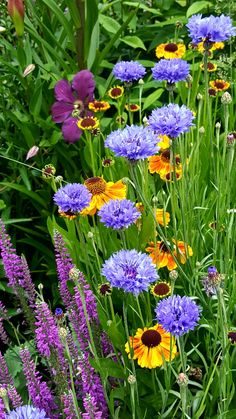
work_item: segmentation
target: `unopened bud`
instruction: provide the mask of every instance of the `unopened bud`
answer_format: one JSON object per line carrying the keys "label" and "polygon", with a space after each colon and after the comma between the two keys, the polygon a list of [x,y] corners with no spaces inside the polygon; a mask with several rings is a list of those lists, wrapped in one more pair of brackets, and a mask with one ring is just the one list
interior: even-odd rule
{"label": "unopened bud", "polygon": [[224,92],[221,98],[221,103],[225,105],[227,105],[231,103],[232,103],[232,97],[229,92]]}
{"label": "unopened bud", "polygon": [[0,33],[2,33],[6,31],[6,28],[2,26],[0,26]]}
{"label": "unopened bud", "polygon": [[38,283],[38,288],[39,290],[43,290],[43,286],[44,287],[42,283],[40,283],[39,285]]}
{"label": "unopened bud", "polygon": [[220,122],[216,122],[215,127],[218,131],[221,127],[221,123]]}
{"label": "unopened bud", "polygon": [[148,119],[145,115],[143,118],[143,123],[144,125],[148,125]]}
{"label": "unopened bud", "polygon": [[107,325],[109,328],[112,324],[112,320],[107,320]]}
{"label": "unopened bud", "polygon": [[93,239],[94,235],[93,232],[89,231],[91,232],[88,232],[87,236],[89,239]]}
{"label": "unopened bud", "polygon": [[64,339],[66,338],[68,333],[66,329],[67,328],[61,327],[60,326],[59,330],[58,334],[59,332],[59,337],[63,339]]}
{"label": "unopened bud", "polygon": [[189,382],[187,375],[182,372],[183,373],[179,373],[177,381],[180,386],[187,386],[188,384],[188,380]]}
{"label": "unopened bud", "polygon": [[143,79],[139,79],[138,84],[140,85],[144,85],[144,83]]}
{"label": "unopened bud", "polygon": [[5,398],[7,395],[7,391],[4,387],[0,387],[0,396],[1,398]]}
{"label": "unopened bud", "polygon": [[14,24],[17,36],[22,36],[24,32],[24,5],[23,0],[8,0],[8,4],[7,6],[8,12]]}
{"label": "unopened bud", "polygon": [[200,93],[197,94],[197,99],[200,100],[204,99],[203,98],[203,95]]}
{"label": "unopened bud", "polygon": [[36,156],[39,150],[39,147],[38,146],[34,146],[30,148],[27,154],[26,159],[27,160],[35,156],[35,154]]}
{"label": "unopened bud", "polygon": [[202,125],[199,129],[199,134],[204,134],[205,133],[205,129]]}
{"label": "unopened bud", "polygon": [[35,66],[34,64],[29,64],[25,69],[23,73],[23,77],[25,77],[29,75],[33,70],[34,72]]}
{"label": "unopened bud", "polygon": [[80,271],[75,267],[74,267],[70,269],[69,273],[69,277],[70,279],[75,281],[76,280],[78,279]]}
{"label": "unopened bud", "polygon": [[44,165],[46,166],[42,169],[42,177],[46,179],[48,179],[55,175],[56,171],[55,167],[53,165],[49,164],[48,165]]}
{"label": "unopened bud", "polygon": [[236,132],[232,132],[228,134],[226,140],[227,140],[227,144],[229,145],[233,145],[236,139]]}
{"label": "unopened bud", "polygon": [[59,176],[56,176],[54,180],[55,180],[56,183],[61,183],[63,181],[63,177],[61,175],[57,175]]}
{"label": "unopened bud", "polygon": [[130,374],[127,379],[127,380],[130,385],[134,385],[136,382],[136,377],[134,375]]}
{"label": "unopened bud", "polygon": [[170,279],[175,281],[178,277],[179,275],[177,271],[175,270],[173,270],[169,272],[169,277]]}

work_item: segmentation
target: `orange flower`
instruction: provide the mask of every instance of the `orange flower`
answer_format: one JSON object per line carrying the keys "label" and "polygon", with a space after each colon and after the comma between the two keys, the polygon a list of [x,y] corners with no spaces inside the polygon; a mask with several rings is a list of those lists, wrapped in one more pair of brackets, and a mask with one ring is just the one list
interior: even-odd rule
{"label": "orange flower", "polygon": [[180,43],[179,44],[173,43],[164,43],[157,46],[155,51],[157,58],[159,58],[163,57],[166,59],[180,58],[185,54],[186,48],[184,44]]}
{"label": "orange flower", "polygon": [[[161,175],[167,174],[173,170],[173,166],[170,163],[170,152],[169,148],[158,155],[152,156],[148,158],[149,164],[149,172],[152,173],[158,173]],[[176,171],[180,171],[182,168],[179,155],[176,155],[175,160],[176,158]]]}
{"label": "orange flower", "polygon": [[101,177],[93,177],[86,180],[84,184],[87,188],[92,194],[92,198],[89,206],[80,213],[83,215],[93,215],[107,202],[112,199],[124,199],[126,196],[126,185],[120,180],[116,182],[107,182]]}
{"label": "orange flower", "polygon": [[163,226],[166,225],[168,225],[170,221],[170,216],[169,212],[165,212],[164,209],[157,209],[156,212],[156,219],[159,224]]}
{"label": "orange flower", "polygon": [[217,79],[218,80],[210,81],[210,83],[209,83],[211,87],[217,91],[223,91],[227,90],[230,86],[230,83],[223,80]]}
{"label": "orange flower", "polygon": [[[149,253],[152,260],[157,266],[158,268],[167,267],[170,271],[176,268],[177,264],[173,256],[180,262],[181,264],[185,264],[188,257],[193,255],[192,249],[189,245],[185,245],[183,241],[179,241],[173,240],[174,246],[173,250],[173,255],[171,254],[166,245],[163,241],[157,241],[155,246],[154,242],[150,242],[149,245],[151,247],[147,247],[146,250]],[[187,247],[187,256],[186,253],[186,249]]]}
{"label": "orange flower", "polygon": [[110,104],[108,102],[104,101],[98,101],[94,100],[94,101],[89,103],[88,106],[89,109],[96,113],[97,112],[105,111],[110,108]]}

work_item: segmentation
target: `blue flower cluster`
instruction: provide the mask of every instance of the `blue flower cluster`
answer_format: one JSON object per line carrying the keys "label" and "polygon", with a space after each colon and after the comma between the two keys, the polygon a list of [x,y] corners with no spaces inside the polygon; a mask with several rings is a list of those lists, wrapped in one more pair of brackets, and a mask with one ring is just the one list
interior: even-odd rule
{"label": "blue flower cluster", "polygon": [[8,419],[48,419],[50,418],[46,418],[46,414],[44,410],[41,410],[30,405],[26,405],[24,406],[18,407],[18,408],[12,411],[8,414],[7,414],[5,418]]}
{"label": "blue flower cluster", "polygon": [[141,79],[146,73],[145,67],[138,62],[136,61],[119,61],[113,68],[113,73],[116,79],[119,79],[120,81],[128,83]]}
{"label": "blue flower cluster", "polygon": [[174,59],[162,59],[157,63],[155,65],[153,69],[152,70],[153,78],[156,80],[160,80],[160,81],[164,80],[168,82],[169,83],[174,83],[185,80],[189,74],[190,68],[189,64],[184,60],[176,58]]}
{"label": "blue flower cluster", "polygon": [[178,295],[173,295],[159,302],[155,310],[156,316],[157,321],[162,325],[165,330],[175,336],[180,336],[195,328],[200,317],[200,307],[189,297],[184,296],[182,297]]}
{"label": "blue flower cluster", "polygon": [[102,273],[110,283],[114,287],[120,288],[137,296],[141,291],[147,291],[150,283],[157,281],[159,277],[156,270],[156,266],[152,262],[150,256],[132,249],[134,250],[121,250],[115,253],[103,264]]}
{"label": "blue flower cluster", "polygon": [[109,148],[114,152],[116,156],[120,157],[124,157],[130,160],[137,160],[144,159],[152,155],[156,154],[158,150],[157,145],[158,140],[155,134],[149,128],[141,126],[131,125],[132,126],[127,126],[123,129],[119,129],[110,133],[105,141],[105,147]]}
{"label": "blue flower cluster", "polygon": [[76,183],[71,184],[67,184],[66,186],[60,188],[55,194],[53,198],[55,203],[59,206],[59,210],[65,213],[69,211],[73,213],[78,213],[88,206],[91,200],[92,195],[84,185]]}
{"label": "blue flower cluster", "polygon": [[111,200],[107,203],[103,205],[98,214],[100,218],[100,221],[108,227],[118,230],[125,228],[127,228],[132,224],[140,217],[141,213],[137,209],[132,201],[125,199],[120,200]]}
{"label": "blue flower cluster", "polygon": [[232,24],[231,17],[223,15],[217,16],[210,15],[212,16],[202,18],[202,14],[198,14],[192,16],[189,20],[187,25],[186,25],[189,30],[189,34],[192,39],[192,43],[198,43],[202,41],[217,42],[227,41],[230,37],[235,35],[235,29]]}
{"label": "blue flower cluster", "polygon": [[170,104],[153,110],[148,120],[150,126],[152,130],[154,130],[157,134],[166,135],[170,137],[174,138],[185,132],[189,131],[190,127],[194,125],[192,121],[194,118],[192,111],[184,105],[180,106],[178,104],[174,104]]}

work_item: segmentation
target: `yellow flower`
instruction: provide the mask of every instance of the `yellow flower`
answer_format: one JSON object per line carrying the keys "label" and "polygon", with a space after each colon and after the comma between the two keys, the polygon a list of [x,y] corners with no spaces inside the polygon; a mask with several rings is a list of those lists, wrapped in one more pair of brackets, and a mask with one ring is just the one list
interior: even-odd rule
{"label": "yellow flower", "polygon": [[105,111],[110,108],[110,104],[108,102],[104,101],[98,101],[94,100],[94,101],[89,103],[88,106],[89,109],[96,113],[97,112]]}
{"label": "yellow flower", "polygon": [[157,145],[158,145],[158,148],[159,146],[161,150],[163,150],[168,149],[170,146],[170,138],[166,135],[158,135],[158,139],[160,139],[160,140]]}
{"label": "yellow flower", "polygon": [[[150,173],[158,173],[161,175],[159,176],[164,175],[172,171],[173,167],[170,162],[170,150],[166,149],[158,155],[152,156],[148,158],[149,166],[148,168]],[[179,172],[182,168],[182,167],[179,154],[175,156],[176,166],[176,172]]]}
{"label": "yellow flower", "polygon": [[[224,43],[222,42],[216,42],[214,43],[213,43],[211,47],[207,50],[209,51],[213,51],[219,49],[223,49],[224,47]],[[197,49],[199,52],[204,53],[205,50],[204,46],[204,42],[201,42],[197,44]]]}
{"label": "yellow flower", "polygon": [[157,59],[158,58],[164,57],[166,59],[181,58],[185,54],[186,48],[184,44],[180,43],[179,44],[173,43],[164,43],[157,46],[155,51]]}
{"label": "yellow flower", "polygon": [[152,294],[156,297],[161,298],[163,298],[169,295],[170,295],[171,291],[171,286],[168,282],[164,281],[158,281],[157,283],[152,286],[150,290]]}
{"label": "yellow flower", "polygon": [[170,221],[170,216],[169,212],[165,212],[164,209],[157,209],[156,212],[156,219],[159,224],[163,226],[166,225],[168,225]]}
{"label": "yellow flower", "polygon": [[126,104],[125,107],[125,109],[131,112],[135,112],[139,110],[140,108],[140,106],[136,104],[129,104],[131,105]]}
{"label": "yellow flower", "polygon": [[97,118],[91,116],[87,116],[87,117],[82,118],[78,120],[77,125],[81,130],[87,130],[91,131],[99,127],[99,122]]}
{"label": "yellow flower", "polygon": [[[207,70],[208,72],[212,72],[216,71],[217,67],[217,65],[211,62],[208,62],[207,65]],[[204,64],[202,63],[201,62],[200,67],[203,71],[204,69]]]}
{"label": "yellow flower", "polygon": [[[162,173],[160,173],[160,178],[164,181],[170,182],[174,182],[174,172],[172,169],[170,172]],[[182,177],[182,166],[176,170],[175,174],[176,178],[177,181],[181,179]]]}
{"label": "yellow flower", "polygon": [[150,328],[144,327],[144,329],[138,328],[136,333],[134,337],[130,337],[129,342],[127,342],[125,346],[125,350],[131,359],[130,348],[133,353],[133,359],[138,359],[138,364],[143,368],[148,368],[150,369],[162,366],[166,360],[167,363],[175,358],[177,352],[177,348],[175,344],[175,338],[171,334],[167,332],[158,324]]}
{"label": "yellow flower", "polygon": [[226,90],[230,87],[230,83],[223,80],[218,79],[216,80],[210,81],[210,83],[209,83],[211,87],[217,91],[222,91]]}
{"label": "yellow flower", "polygon": [[112,199],[124,199],[126,196],[126,185],[120,180],[116,182],[107,182],[101,177],[93,177],[86,180],[84,184],[91,193],[92,197],[90,205],[81,212],[82,215],[93,215],[107,202]]}
{"label": "yellow flower", "polygon": [[123,86],[114,86],[108,91],[108,95],[113,99],[117,99],[124,95],[124,90]]}
{"label": "yellow flower", "polygon": [[[167,267],[169,271],[173,270],[178,266],[173,256],[163,241],[157,241],[155,246],[154,242],[150,242],[148,247],[145,250],[149,253],[152,260],[157,266],[158,268]],[[193,255],[192,249],[189,245],[185,245],[184,241],[179,241],[173,240],[174,246],[173,253],[175,257],[181,264],[185,264],[187,259],[186,250],[187,247],[187,252],[189,257]]]}

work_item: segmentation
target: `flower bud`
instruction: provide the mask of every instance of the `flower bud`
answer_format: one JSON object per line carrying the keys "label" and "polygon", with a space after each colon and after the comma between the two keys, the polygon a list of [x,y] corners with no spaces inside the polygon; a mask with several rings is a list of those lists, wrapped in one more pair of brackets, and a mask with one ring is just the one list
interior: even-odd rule
{"label": "flower bud", "polygon": [[205,133],[205,129],[202,125],[199,129],[199,134],[204,134]]}
{"label": "flower bud", "polygon": [[216,129],[220,129],[221,127],[221,123],[220,122],[216,122],[215,127]]}
{"label": "flower bud", "polygon": [[173,270],[169,272],[169,278],[172,280],[176,280],[178,277],[178,272],[175,270]]}
{"label": "flower bud", "polygon": [[221,103],[225,105],[227,105],[231,103],[232,103],[232,97],[229,92],[224,92],[221,98]]}
{"label": "flower bud", "polygon": [[66,338],[68,333],[66,329],[67,328],[61,327],[59,329],[59,334],[60,338],[65,339]]}
{"label": "flower bud", "polygon": [[188,380],[189,382],[187,375],[182,372],[180,373],[179,373],[177,381],[180,386],[187,386],[188,384]]}
{"label": "flower bud", "polygon": [[34,64],[29,64],[25,69],[23,73],[23,77],[25,77],[29,75],[33,70],[34,72],[35,66]]}
{"label": "flower bud", "polygon": [[8,0],[8,4],[7,6],[8,12],[14,24],[17,36],[22,36],[24,32],[24,5],[23,0]]}
{"label": "flower bud", "polygon": [[203,95],[200,93],[197,94],[197,99],[200,100],[204,99],[203,98]]}
{"label": "flower bud", "polygon": [[136,382],[136,377],[134,375],[130,374],[127,379],[128,383],[131,385],[135,384]]}
{"label": "flower bud", "polygon": [[0,33],[2,33],[6,31],[6,28],[2,26],[0,26]]}
{"label": "flower bud", "polygon": [[39,151],[39,147],[38,146],[34,146],[30,148],[27,154],[26,159],[27,160],[37,155],[38,151]]}

